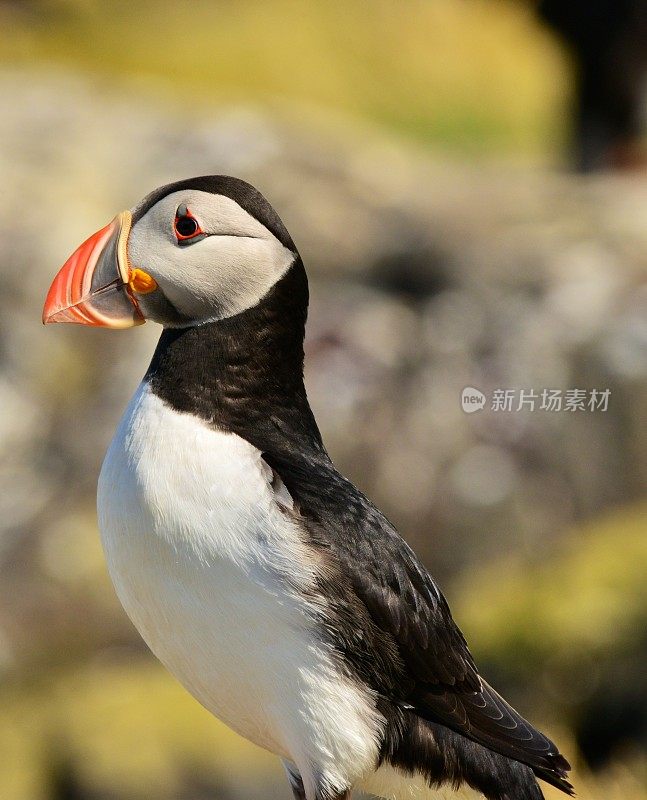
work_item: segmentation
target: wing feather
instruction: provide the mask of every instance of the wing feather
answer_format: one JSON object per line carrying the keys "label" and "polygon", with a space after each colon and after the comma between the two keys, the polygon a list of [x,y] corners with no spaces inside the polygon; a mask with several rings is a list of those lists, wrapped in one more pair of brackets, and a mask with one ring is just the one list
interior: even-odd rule
{"label": "wing feather", "polygon": [[481,678],[463,635],[455,623],[446,600],[431,576],[387,519],[348,481],[339,474],[329,462],[300,465],[294,470],[289,463],[274,461],[273,467],[280,470],[284,481],[298,505],[313,544],[323,547],[337,565],[339,574],[350,586],[351,591],[367,612],[372,623],[392,640],[401,662],[401,677],[389,685],[389,700],[413,710],[421,717],[441,724],[499,753],[529,765],[542,777],[567,792],[572,790],[565,777],[570,767],[553,742],[533,727]]}

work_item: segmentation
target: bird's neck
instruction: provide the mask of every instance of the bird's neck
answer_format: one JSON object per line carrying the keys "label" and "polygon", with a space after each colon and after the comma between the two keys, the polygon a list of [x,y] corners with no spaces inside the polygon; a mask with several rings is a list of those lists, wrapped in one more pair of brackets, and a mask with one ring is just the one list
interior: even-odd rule
{"label": "bird's neck", "polygon": [[154,393],[178,411],[193,414],[222,429],[242,436],[263,451],[280,436],[293,441],[293,446],[320,446],[321,440],[308,403],[303,381],[303,343],[308,301],[308,287],[304,268],[299,258],[288,272],[256,306],[229,318],[186,328],[164,330],[145,378]]}

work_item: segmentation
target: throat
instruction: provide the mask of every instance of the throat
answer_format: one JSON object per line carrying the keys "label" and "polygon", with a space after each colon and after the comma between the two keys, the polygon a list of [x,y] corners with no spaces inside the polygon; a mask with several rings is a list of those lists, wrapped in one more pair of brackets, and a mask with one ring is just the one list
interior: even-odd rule
{"label": "throat", "polygon": [[299,260],[257,305],[230,318],[179,329],[164,329],[145,378],[153,392],[178,412],[193,414],[220,429],[238,434],[262,450],[276,441],[277,433],[299,445],[321,446],[320,436],[309,406],[303,381],[303,344],[308,298],[307,283],[302,265]]}

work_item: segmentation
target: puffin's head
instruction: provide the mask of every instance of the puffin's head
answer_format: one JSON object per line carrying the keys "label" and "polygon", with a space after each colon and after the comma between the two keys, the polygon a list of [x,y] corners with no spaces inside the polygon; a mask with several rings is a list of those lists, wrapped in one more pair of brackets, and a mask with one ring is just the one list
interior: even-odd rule
{"label": "puffin's head", "polygon": [[169,327],[181,327],[231,316],[257,304],[298,258],[297,250],[280,218],[261,194],[245,181],[225,176],[207,176],[173,183],[156,190],[131,211],[122,212],[110,223],[92,236],[76,250],[59,271],[49,290],[43,312],[43,323],[71,322],[100,327],[124,328],[141,324],[148,318]]}

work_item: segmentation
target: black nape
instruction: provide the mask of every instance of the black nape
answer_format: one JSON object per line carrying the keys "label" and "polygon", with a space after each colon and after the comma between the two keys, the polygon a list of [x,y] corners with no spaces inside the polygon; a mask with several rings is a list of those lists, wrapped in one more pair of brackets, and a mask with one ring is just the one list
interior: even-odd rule
{"label": "black nape", "polygon": [[303,343],[308,302],[307,278],[301,259],[297,258],[286,274],[257,305],[229,318],[203,324],[163,331],[145,378],[153,392],[178,411],[193,414],[223,430],[238,434],[262,451],[269,450],[277,439],[291,441],[295,448],[321,450],[321,439],[308,402],[303,381]]}

